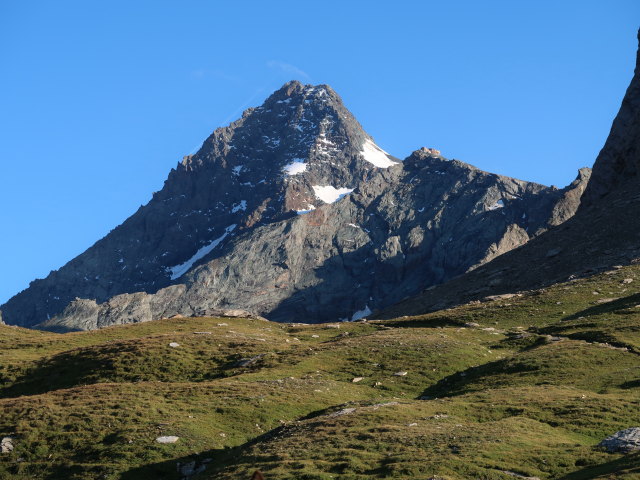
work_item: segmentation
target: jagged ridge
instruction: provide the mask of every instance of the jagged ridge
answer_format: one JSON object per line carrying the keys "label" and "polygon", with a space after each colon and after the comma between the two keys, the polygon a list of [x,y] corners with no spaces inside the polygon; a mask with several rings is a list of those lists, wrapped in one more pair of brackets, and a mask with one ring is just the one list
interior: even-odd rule
{"label": "jagged ridge", "polygon": [[381,313],[380,318],[392,318],[399,315],[413,315],[440,309],[490,296],[538,288],[576,277],[605,270],[614,265],[640,262],[640,178],[638,174],[640,163],[640,51],[639,47],[634,75],[605,144],[597,158],[578,213],[563,225],[536,239],[520,249],[510,252],[478,270],[409,299]]}

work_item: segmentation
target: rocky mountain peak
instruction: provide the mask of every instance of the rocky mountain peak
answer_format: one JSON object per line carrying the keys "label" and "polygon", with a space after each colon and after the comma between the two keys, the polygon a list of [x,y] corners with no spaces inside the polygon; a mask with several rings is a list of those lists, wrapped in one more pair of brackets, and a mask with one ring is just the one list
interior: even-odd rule
{"label": "rocky mountain peak", "polygon": [[327,85],[306,85],[292,80],[267,98],[261,106],[247,109],[239,119],[214,131],[195,154],[184,157],[170,173],[162,189],[154,194],[150,202],[88,250],[42,280],[37,280],[2,307],[6,317],[15,323],[30,325],[54,316],[77,297],[101,302],[118,294],[133,292],[153,293],[182,279],[186,272],[206,259],[220,255],[225,244],[244,231],[284,220],[336,201],[360,186],[380,169],[396,164],[398,160],[382,151],[343,104],[339,96]]}
{"label": "rocky mountain peak", "polygon": [[338,95],[327,85],[306,85],[293,80],[272,94],[258,107],[247,109],[239,119],[212,132],[195,155],[184,156],[151,201],[92,247],[43,280],[38,280],[1,307],[7,323],[66,328],[97,328],[115,323],[135,322],[175,315],[211,314],[227,309],[241,309],[285,321],[300,317],[309,322],[358,318],[429,286],[459,274],[529,240],[547,228],[555,217],[572,216],[581,184],[563,191],[488,173],[460,161],[445,159],[437,149],[422,147],[402,162],[381,149],[349,112]]}
{"label": "rocky mountain peak", "polygon": [[424,146],[417,150],[418,154],[422,154],[432,156],[441,156],[441,151],[434,148],[424,147]]}

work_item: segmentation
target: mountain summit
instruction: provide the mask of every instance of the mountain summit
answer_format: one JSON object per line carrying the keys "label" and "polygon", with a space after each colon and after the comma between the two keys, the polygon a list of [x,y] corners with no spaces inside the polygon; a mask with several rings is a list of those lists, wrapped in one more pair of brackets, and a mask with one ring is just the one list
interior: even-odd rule
{"label": "mountain summit", "polygon": [[242,309],[277,320],[325,321],[358,318],[462,273],[528,241],[532,237],[573,216],[590,171],[584,170],[570,187],[560,190],[483,172],[463,162],[446,160],[436,150],[422,148],[402,162],[377,146],[330,87],[305,85],[293,80],[272,94],[260,107],[247,109],[238,120],[213,132],[195,155],[186,157],[170,173],[161,191],[155,193],[150,202],[92,247],[43,280],[37,280],[1,307],[5,323],[67,329],[92,329],[116,323],[138,322],[175,315],[205,315],[231,309]]}

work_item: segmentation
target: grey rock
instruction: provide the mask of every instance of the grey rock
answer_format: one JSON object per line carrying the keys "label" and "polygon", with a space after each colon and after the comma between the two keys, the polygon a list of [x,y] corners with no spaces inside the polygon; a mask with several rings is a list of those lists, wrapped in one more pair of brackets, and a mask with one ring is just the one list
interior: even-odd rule
{"label": "grey rock", "polygon": [[558,255],[562,252],[562,249],[560,248],[555,248],[547,251],[546,256],[546,258],[550,258],[554,257]]}
{"label": "grey rock", "polygon": [[523,475],[518,473],[506,470],[500,470],[503,474],[517,478],[524,480],[540,480],[540,478],[539,477]]}
{"label": "grey rock", "polygon": [[597,445],[604,448],[609,452],[622,452],[627,453],[633,451],[640,450],[640,427],[633,427],[620,431],[619,431],[603,440]]}
{"label": "grey rock", "polygon": [[250,366],[255,364],[261,359],[264,357],[264,354],[260,354],[249,358],[244,358],[238,361],[233,365],[236,367],[243,367]]}
{"label": "grey rock", "polygon": [[0,441],[0,453],[11,453],[14,449],[14,444],[15,438],[11,436],[5,436],[7,437],[3,437]]}
{"label": "grey rock", "polygon": [[329,414],[325,416],[332,418],[347,415],[355,412],[356,408],[351,407],[349,408],[345,408]]}
{"label": "grey rock", "polygon": [[179,440],[179,436],[160,436],[156,438],[156,442],[158,443],[165,444],[170,444],[175,443]]}
{"label": "grey rock", "polygon": [[187,480],[196,475],[205,471],[206,469],[206,464],[203,462],[201,463],[195,460],[183,463],[179,462],[177,464],[177,472],[182,476],[182,480]]}

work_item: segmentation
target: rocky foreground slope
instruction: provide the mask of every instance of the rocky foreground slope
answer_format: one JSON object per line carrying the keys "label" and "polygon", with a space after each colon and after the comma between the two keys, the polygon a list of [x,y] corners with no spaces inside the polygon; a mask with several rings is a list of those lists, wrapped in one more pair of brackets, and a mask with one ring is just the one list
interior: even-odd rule
{"label": "rocky foreground slope", "polygon": [[37,280],[1,307],[3,321],[10,324],[62,329],[94,329],[114,324],[144,321],[178,315],[210,315],[237,308],[280,321],[329,321],[359,318],[456,276],[522,244],[573,216],[591,171],[582,169],[575,182],[563,190],[483,172],[468,164],[443,158],[438,151],[422,148],[401,162],[376,146],[330,87],[289,83],[269,97],[261,107],[245,111],[241,119],[212,133],[195,156],[185,158],[170,174],[162,190],[154,194],[151,201],[95,245],[43,280]]}

